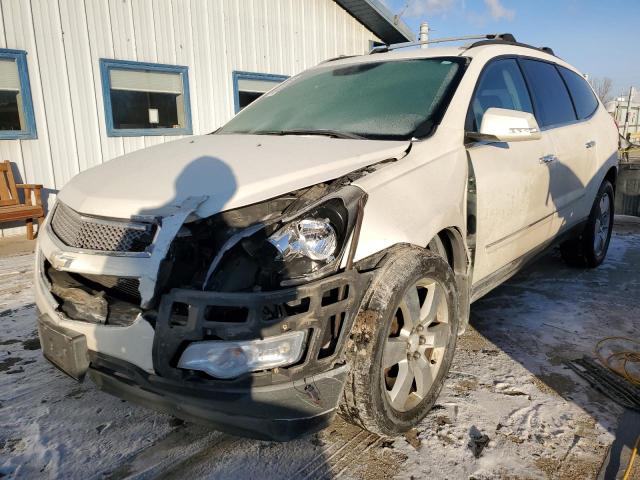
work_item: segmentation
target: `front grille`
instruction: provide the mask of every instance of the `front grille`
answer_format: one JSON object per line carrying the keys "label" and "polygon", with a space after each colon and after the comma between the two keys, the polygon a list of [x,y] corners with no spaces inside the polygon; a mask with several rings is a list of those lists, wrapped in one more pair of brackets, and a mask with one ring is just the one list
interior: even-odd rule
{"label": "front grille", "polygon": [[153,226],[149,224],[109,220],[85,216],[73,210],[62,203],[58,203],[52,216],[51,227],[58,238],[67,245],[72,247],[90,250],[116,252],[142,252],[153,242]]}

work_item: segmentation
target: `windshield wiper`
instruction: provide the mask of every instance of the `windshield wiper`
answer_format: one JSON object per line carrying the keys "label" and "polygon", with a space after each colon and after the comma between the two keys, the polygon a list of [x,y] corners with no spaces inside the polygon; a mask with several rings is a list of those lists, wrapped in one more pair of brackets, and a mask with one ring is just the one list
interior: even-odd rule
{"label": "windshield wiper", "polygon": [[282,136],[289,135],[313,135],[326,136],[334,138],[349,139],[364,139],[365,137],[352,133],[343,132],[327,129],[292,129],[290,130],[262,131],[256,131],[250,133],[261,135],[278,135]]}

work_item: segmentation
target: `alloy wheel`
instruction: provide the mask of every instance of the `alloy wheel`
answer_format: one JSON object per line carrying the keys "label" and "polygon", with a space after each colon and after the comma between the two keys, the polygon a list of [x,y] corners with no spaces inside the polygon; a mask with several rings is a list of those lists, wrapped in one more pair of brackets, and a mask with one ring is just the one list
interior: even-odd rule
{"label": "alloy wheel", "polygon": [[604,194],[600,200],[598,207],[598,214],[594,223],[594,253],[598,256],[602,255],[606,245],[610,227],[610,212],[611,204],[609,195]]}
{"label": "alloy wheel", "polygon": [[385,343],[382,359],[382,375],[388,401],[396,411],[405,412],[414,408],[428,395],[441,367],[446,349],[452,334],[449,321],[447,299],[443,286],[434,279],[425,278],[408,288],[402,298],[393,318],[389,335]]}

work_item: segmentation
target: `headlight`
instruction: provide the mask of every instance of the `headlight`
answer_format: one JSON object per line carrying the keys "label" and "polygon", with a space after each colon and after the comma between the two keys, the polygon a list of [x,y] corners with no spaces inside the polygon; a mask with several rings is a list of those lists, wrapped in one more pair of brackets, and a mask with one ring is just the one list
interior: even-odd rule
{"label": "headlight", "polygon": [[225,379],[235,378],[245,373],[295,364],[301,360],[306,332],[302,331],[293,331],[288,333],[272,337],[268,337],[262,340],[240,341],[233,342],[227,341],[208,341],[191,343],[185,350],[178,363],[178,368],[203,371],[215,377]]}
{"label": "headlight", "polygon": [[286,260],[301,256],[305,256],[311,260],[327,262],[334,259],[338,243],[336,231],[328,218],[321,219],[311,218],[306,218],[289,224],[269,237],[268,240],[278,251],[280,260]]}
{"label": "headlight", "polygon": [[339,268],[349,240],[361,211],[365,194],[360,188],[350,185],[344,185],[323,197],[296,201],[285,206],[279,215],[265,222],[252,225],[228,240],[229,246],[224,245],[209,267],[204,279],[204,289],[233,291],[254,289],[269,290],[305,283],[336,272]]}

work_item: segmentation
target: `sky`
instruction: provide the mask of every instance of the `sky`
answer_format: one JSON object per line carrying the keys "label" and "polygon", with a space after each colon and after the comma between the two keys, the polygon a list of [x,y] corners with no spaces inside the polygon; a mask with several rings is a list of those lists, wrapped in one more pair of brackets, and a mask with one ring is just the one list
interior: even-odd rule
{"label": "sky", "polygon": [[631,85],[640,90],[640,0],[519,0],[409,0],[408,5],[406,0],[382,0],[395,15],[403,11],[402,18],[416,34],[421,22],[426,20],[430,25],[430,38],[490,33],[512,33],[518,41],[537,46],[549,46],[560,57],[591,77],[610,77],[613,82],[613,96],[627,91]]}

